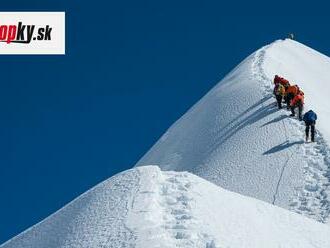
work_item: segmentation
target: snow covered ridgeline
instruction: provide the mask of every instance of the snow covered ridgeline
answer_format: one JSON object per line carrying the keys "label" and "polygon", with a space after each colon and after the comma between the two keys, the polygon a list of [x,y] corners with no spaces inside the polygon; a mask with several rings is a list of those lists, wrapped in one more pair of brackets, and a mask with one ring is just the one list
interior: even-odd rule
{"label": "snow covered ridgeline", "polygon": [[[325,223],[329,221],[330,207],[330,155],[329,144],[330,130],[327,126],[330,106],[330,101],[326,101],[328,92],[328,80],[330,76],[330,58],[296,42],[287,40],[276,42],[259,50],[248,57],[217,85],[186,114],[174,124],[149,152],[138,163],[140,167],[120,173],[93,188],[48,218],[7,242],[1,248],[24,248],[127,247],[199,247],[203,248],[226,247],[236,248],[281,247],[330,247],[330,235],[328,226],[258,200],[227,191],[215,185],[283,207],[313,218]],[[316,144],[303,144],[303,125],[294,119],[289,119],[285,110],[277,111],[271,92],[271,80],[274,74],[279,74],[300,85],[306,93],[307,108],[312,107],[319,115],[318,125],[320,132]],[[165,172],[160,169],[193,172]],[[156,164],[161,168],[145,165]]]}
{"label": "snow covered ridgeline", "polygon": [[[234,69],[184,115],[174,123],[155,145],[147,152],[137,165],[156,164],[164,170],[189,171],[226,189],[262,200],[284,208],[292,210],[325,223],[329,222],[330,208],[330,151],[329,147],[330,137],[329,119],[330,113],[330,100],[328,102],[330,73],[330,58],[304,45],[292,40],[280,40],[260,49],[248,57]],[[305,92],[306,110],[311,108],[318,113],[319,119],[317,123],[318,135],[316,144],[304,144],[304,137],[303,124],[287,116],[291,113],[285,110],[278,110],[272,94],[272,80],[275,74],[283,75],[292,83],[297,83]]]}
{"label": "snow covered ridgeline", "polygon": [[238,248],[247,247],[251,248],[294,247],[300,248],[317,247],[321,248],[330,247],[330,228],[325,225],[288,211],[258,200],[227,191],[205,180],[187,172],[162,172],[157,166],[145,166],[123,172],[103,182],[87,192],[51,216],[1,246],[1,248],[52,248],[101,247],[105,248],[132,247],[150,248],[159,247],[215,248],[225,247]]}

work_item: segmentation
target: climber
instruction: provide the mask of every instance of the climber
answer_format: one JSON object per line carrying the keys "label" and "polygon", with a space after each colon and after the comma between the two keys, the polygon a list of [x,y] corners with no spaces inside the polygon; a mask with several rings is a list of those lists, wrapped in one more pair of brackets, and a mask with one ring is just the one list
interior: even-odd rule
{"label": "climber", "polygon": [[291,85],[293,86],[288,86],[285,93],[285,98],[287,106],[288,111],[290,108],[290,104],[292,99],[297,95],[299,91],[299,87],[296,85]]}
{"label": "climber", "polygon": [[280,83],[281,84],[286,88],[288,88],[290,85],[289,81],[283,78],[281,78]]}
{"label": "climber", "polygon": [[284,78],[277,75],[275,75],[273,82],[275,85],[279,83],[286,87],[290,85],[288,80],[287,80]]}
{"label": "climber", "polygon": [[283,78],[282,79],[280,83],[282,86],[283,84],[284,90],[284,94],[282,98],[284,101],[285,102],[287,102],[286,97],[286,92],[290,86],[290,85],[289,81]]}
{"label": "climber", "polygon": [[293,33],[289,33],[288,36],[289,39],[294,40],[294,34]]}
{"label": "climber", "polygon": [[275,85],[274,90],[274,94],[276,98],[279,110],[280,109],[282,109],[282,102],[283,98],[285,95],[285,87],[280,83],[279,83]]}
{"label": "climber", "polygon": [[302,91],[298,91],[298,92],[291,101],[290,105],[291,109],[291,113],[292,112],[290,116],[295,116],[295,108],[299,107],[298,108],[298,117],[301,122],[302,118],[302,114],[304,102],[304,93]]}
{"label": "climber", "polygon": [[309,131],[311,128],[311,141],[314,142],[315,136],[315,126],[317,118],[317,114],[311,110],[310,110],[304,114],[303,119],[305,123],[306,127],[305,131],[306,135],[306,142],[308,141],[309,137]]}
{"label": "climber", "polygon": [[277,75],[275,75],[273,82],[275,85],[279,83],[280,81],[280,77]]}

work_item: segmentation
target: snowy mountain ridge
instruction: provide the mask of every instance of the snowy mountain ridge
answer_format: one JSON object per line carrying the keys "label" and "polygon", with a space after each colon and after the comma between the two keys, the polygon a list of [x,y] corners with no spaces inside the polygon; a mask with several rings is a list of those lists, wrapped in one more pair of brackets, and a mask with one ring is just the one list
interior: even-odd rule
{"label": "snowy mountain ridge", "polygon": [[[330,226],[322,223],[329,223],[330,207],[330,168],[330,152],[329,148],[330,130],[326,125],[329,116],[330,102],[325,101],[329,87],[326,80],[330,77],[330,59],[312,49],[292,40],[276,41],[258,50],[243,61],[169,129],[139,162],[137,167],[114,176],[94,187],[49,217],[0,246],[1,248],[110,247],[184,247],[212,248],[229,247],[233,248],[296,247],[330,247]],[[319,115],[317,140],[315,144],[304,144],[304,126],[297,119],[289,118],[287,110],[277,110],[273,96],[271,80],[276,73],[300,85],[306,95],[306,108],[313,108]]]}
{"label": "snowy mountain ridge", "polygon": [[82,247],[154,247],[168,248],[173,247],[219,248],[224,247],[240,248],[245,247],[263,248],[282,247],[317,247],[322,248],[330,246],[330,227],[299,215],[255,199],[242,196],[236,193],[227,191],[207,181],[187,172],[163,172],[156,166],[143,166],[123,172],[103,182],[87,192],[51,216],[1,246],[1,248],[23,248],[59,247],[63,248]]}
{"label": "snowy mountain ridge", "polygon": [[[157,164],[164,170],[189,171],[210,181],[226,189],[259,199],[306,215],[326,223],[329,219],[330,207],[329,195],[330,169],[329,129],[327,126],[330,106],[330,102],[324,101],[330,91],[328,83],[330,76],[330,59],[316,51],[292,40],[280,40],[258,50],[247,58],[231,72],[172,126],[136,165]],[[296,120],[288,117],[290,113],[285,110],[278,110],[272,94],[272,80],[275,74],[285,76],[292,84],[296,83],[305,91],[306,109],[311,108],[318,112],[319,119],[316,126],[319,131],[316,144],[304,144],[304,125]]]}

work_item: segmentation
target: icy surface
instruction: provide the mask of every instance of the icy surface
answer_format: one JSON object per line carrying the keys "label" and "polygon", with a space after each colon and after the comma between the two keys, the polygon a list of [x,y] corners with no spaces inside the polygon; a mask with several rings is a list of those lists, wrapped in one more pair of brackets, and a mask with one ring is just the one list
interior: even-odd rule
{"label": "icy surface", "polygon": [[[330,102],[328,96],[330,89],[330,59],[323,55],[297,42],[289,40],[275,42],[262,48],[248,57],[217,85],[170,128],[140,161],[136,165],[157,164],[164,170],[189,171],[227,189],[293,210],[323,222],[327,222],[330,213],[329,194],[329,165],[330,159],[328,145],[330,138],[330,128],[327,126],[330,120]],[[288,118],[289,112],[285,110],[278,110],[272,95],[272,80],[275,74],[283,76],[302,87],[306,94],[306,108],[313,108],[319,115],[317,126],[320,131],[315,145],[304,143],[303,125],[296,120]]]}
{"label": "icy surface", "polygon": [[162,172],[157,166],[146,166],[127,171],[111,178],[87,192],[44,221],[4,244],[0,248],[66,248],[95,247],[110,248],[126,247],[149,248],[171,248],[175,247],[190,248],[218,248],[222,247],[241,248],[247,247],[260,248],[268,247],[297,248],[319,248],[330,247],[330,227],[297,214],[255,199],[243,196],[223,189],[205,180],[187,172]]}

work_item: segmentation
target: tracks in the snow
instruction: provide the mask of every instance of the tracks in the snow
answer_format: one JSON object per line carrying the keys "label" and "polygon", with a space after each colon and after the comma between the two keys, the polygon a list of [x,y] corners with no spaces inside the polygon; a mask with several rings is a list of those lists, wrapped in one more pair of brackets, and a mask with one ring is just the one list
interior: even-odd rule
{"label": "tracks in the snow", "polygon": [[166,172],[164,175],[164,180],[160,187],[161,203],[164,209],[164,227],[167,232],[169,232],[175,243],[176,247],[192,247],[211,248],[215,248],[215,241],[206,233],[202,233],[200,230],[201,223],[194,217],[192,210],[194,202],[193,196],[190,191],[191,183],[188,179],[186,173]]}
{"label": "tracks in the snow", "polygon": [[[264,72],[263,67],[264,59],[267,47],[264,48],[256,52],[252,66],[252,69],[254,77],[258,79],[262,85],[263,89],[263,93],[265,98],[272,94],[272,90],[270,85],[265,84],[265,82],[270,82],[270,80],[266,75]],[[279,191],[279,190],[285,170],[289,162],[293,155],[293,153],[290,154],[292,155],[287,155],[287,158],[283,165],[282,164],[280,175],[276,184],[275,190],[273,196],[272,204],[275,205]],[[284,124],[283,125],[286,139],[288,140],[288,136],[285,124],[283,120],[280,121]]]}
{"label": "tracks in the snow", "polygon": [[196,205],[194,198],[193,181],[186,172],[162,172],[157,166],[152,166],[147,169],[143,167],[139,168],[140,177],[145,179],[140,181],[138,189],[134,198],[128,207],[130,210],[127,226],[127,230],[132,231],[137,237],[136,244],[136,248],[153,247],[171,248],[175,247],[186,248],[194,247],[195,248],[216,248],[214,240],[205,228],[200,228],[207,226],[195,211]]}
{"label": "tracks in the snow", "polygon": [[[297,190],[296,195],[291,204],[291,209],[296,212],[324,223],[328,222],[330,214],[330,201],[329,197],[330,193],[330,151],[328,146],[321,134],[318,134],[315,143],[308,143],[303,146],[303,155],[306,162],[304,165],[305,185]],[[292,121],[292,125],[296,126],[296,129],[300,131],[302,136],[304,132],[304,126],[296,121]]]}
{"label": "tracks in the snow", "polygon": [[[304,166],[305,183],[303,187],[296,190],[295,196],[290,204],[291,210],[317,220],[324,223],[328,222],[330,215],[330,148],[320,133],[319,133],[315,144],[304,144],[301,150],[306,162]],[[263,68],[264,57],[266,52],[267,47],[260,50],[256,53],[252,68],[254,76],[261,82],[263,82],[264,94],[265,97],[272,94],[271,84],[271,80],[265,74]],[[282,166],[281,172],[273,198],[273,204],[275,204],[283,175],[288,164],[293,155],[291,152],[291,155],[287,155],[287,160]],[[302,140],[304,136],[304,126],[296,120],[289,119],[291,123],[298,131],[295,138]],[[287,141],[289,139],[287,129],[284,120],[282,120]]]}

